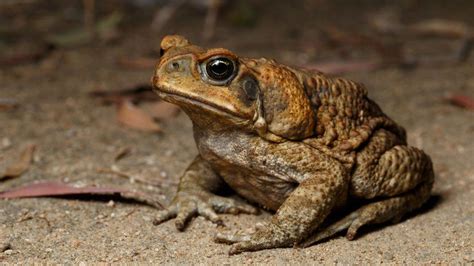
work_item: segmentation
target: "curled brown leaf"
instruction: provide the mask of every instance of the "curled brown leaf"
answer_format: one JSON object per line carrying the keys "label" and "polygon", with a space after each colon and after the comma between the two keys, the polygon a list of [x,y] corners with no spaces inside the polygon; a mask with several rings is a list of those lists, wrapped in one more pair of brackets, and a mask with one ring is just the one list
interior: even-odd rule
{"label": "curled brown leaf", "polygon": [[26,172],[30,165],[32,161],[36,145],[32,144],[30,144],[24,148],[20,154],[19,158],[7,167],[5,171],[0,175],[0,180],[4,179],[17,177],[21,175],[25,172]]}
{"label": "curled brown leaf", "polygon": [[129,101],[123,101],[118,105],[117,112],[117,118],[119,122],[125,126],[138,130],[149,132],[160,132],[161,130],[160,126],[155,122],[152,116],[135,105]]}

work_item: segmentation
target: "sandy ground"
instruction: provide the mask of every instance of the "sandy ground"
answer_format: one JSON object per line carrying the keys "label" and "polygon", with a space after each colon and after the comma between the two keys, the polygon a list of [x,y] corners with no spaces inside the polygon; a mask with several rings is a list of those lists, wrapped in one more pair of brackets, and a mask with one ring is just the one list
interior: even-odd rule
{"label": "sandy ground", "polygon": [[[474,263],[474,112],[450,105],[442,99],[450,93],[459,93],[474,97],[474,58],[464,64],[452,65],[434,65],[409,71],[392,68],[372,72],[346,75],[367,85],[370,96],[378,102],[387,113],[407,129],[410,143],[425,150],[433,159],[436,176],[433,196],[425,207],[398,224],[367,228],[356,241],[348,241],[342,235],[306,249],[276,249],[231,256],[227,256],[228,246],[212,242],[213,234],[222,229],[201,218],[195,219],[184,233],[178,233],[171,221],[156,227],[151,223],[157,210],[140,204],[100,198],[92,200],[87,198],[75,199],[51,198],[0,200],[0,245],[9,244],[10,248],[0,254],[0,263],[35,262],[76,263],[83,261],[94,262],[119,262],[244,264],[263,263],[275,264],[334,263]],[[183,113],[163,124],[163,132],[159,134],[147,134],[122,127],[115,121],[115,109],[110,106],[103,106],[88,96],[88,92],[98,89],[121,89],[148,82],[152,70],[125,70],[116,65],[116,59],[121,56],[139,55],[158,45],[160,37],[150,35],[145,27],[131,31],[125,40],[111,46],[101,46],[59,51],[60,65],[52,69],[39,63],[0,70],[0,97],[17,99],[21,105],[16,111],[0,112],[0,157],[6,158],[28,143],[35,143],[38,147],[33,166],[21,177],[0,183],[0,191],[35,180],[44,179],[61,180],[76,184],[90,184],[122,186],[152,194],[167,204],[174,195],[179,176],[197,153],[192,137],[191,123]],[[231,31],[218,28],[218,36],[215,45],[228,47],[248,56],[260,55],[273,57],[290,64],[299,52],[285,34],[265,31],[272,38],[261,37],[262,28],[271,29],[271,23],[262,23],[258,28],[251,31],[236,30],[237,34],[231,35]],[[114,165],[123,171],[145,178],[158,180],[162,185],[155,187],[131,182],[117,176],[97,173],[96,168],[107,168]],[[227,227],[234,230],[247,228],[270,217],[268,213],[257,216],[223,216]],[[250,44],[252,39],[258,37],[270,43],[285,39],[284,46],[272,44],[270,48]],[[122,148],[131,148],[131,154],[118,162],[112,159]],[[422,46],[437,50],[453,47],[445,44],[422,42]],[[178,32],[197,38],[198,32],[185,27],[175,26]]]}

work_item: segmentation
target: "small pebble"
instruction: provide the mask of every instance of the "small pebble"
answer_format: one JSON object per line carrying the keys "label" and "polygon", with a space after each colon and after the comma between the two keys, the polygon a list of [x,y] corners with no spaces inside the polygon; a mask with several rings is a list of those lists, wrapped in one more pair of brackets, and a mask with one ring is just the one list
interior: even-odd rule
{"label": "small pebble", "polygon": [[107,204],[108,207],[114,207],[115,206],[115,202],[112,200],[110,200]]}
{"label": "small pebble", "polygon": [[2,138],[1,144],[3,149],[5,149],[11,146],[12,144],[11,140],[10,139],[5,137],[6,138]]}

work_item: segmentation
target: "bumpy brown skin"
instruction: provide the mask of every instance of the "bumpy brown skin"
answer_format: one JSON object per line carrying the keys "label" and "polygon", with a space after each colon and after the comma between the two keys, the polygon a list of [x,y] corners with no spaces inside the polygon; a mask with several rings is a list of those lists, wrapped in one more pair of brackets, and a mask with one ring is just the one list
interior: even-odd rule
{"label": "bumpy brown skin", "polygon": [[[327,77],[321,73],[311,73],[279,64],[271,60],[241,58],[224,49],[205,49],[192,45],[182,36],[166,36],[161,43],[163,54],[153,78],[154,89],[163,99],[181,106],[193,122],[195,139],[200,153],[182,176],[177,194],[170,207],[157,215],[156,224],[176,217],[176,227],[182,231],[189,219],[199,214],[214,222],[221,223],[217,213],[256,213],[257,209],[247,204],[212,194],[226,184],[247,200],[276,212],[267,226],[259,228],[251,235],[218,235],[216,241],[233,244],[229,254],[279,247],[306,246],[346,229],[348,239],[353,239],[361,225],[399,220],[406,213],[421,206],[429,198],[434,179],[431,160],[423,151],[407,145],[405,131],[383,113],[377,105],[367,97],[367,90],[361,85],[345,79]],[[207,61],[220,56],[234,60],[237,73],[227,82],[219,85],[204,72]],[[370,202],[327,228],[320,228],[323,221],[334,210],[357,198]]]}

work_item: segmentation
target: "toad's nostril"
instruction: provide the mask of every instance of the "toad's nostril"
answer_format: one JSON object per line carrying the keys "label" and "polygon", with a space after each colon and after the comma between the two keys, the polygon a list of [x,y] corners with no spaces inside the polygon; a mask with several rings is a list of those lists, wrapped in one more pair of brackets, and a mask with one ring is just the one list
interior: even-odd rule
{"label": "toad's nostril", "polygon": [[169,73],[174,72],[180,71],[181,70],[181,66],[179,62],[173,61],[175,62],[171,62],[167,64],[166,69]]}
{"label": "toad's nostril", "polygon": [[175,70],[175,71],[179,69],[179,63],[175,62],[174,61],[171,65],[173,70]]}

